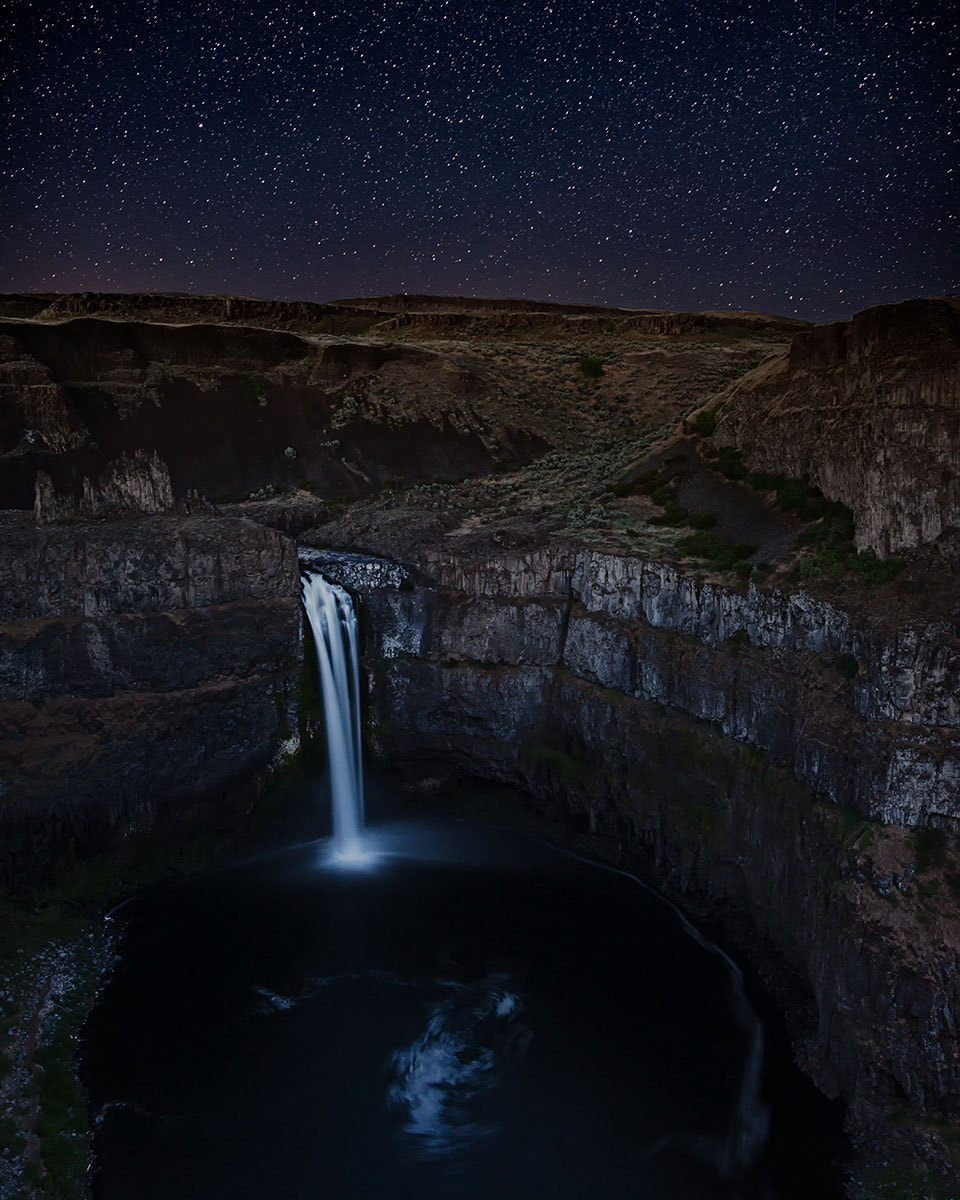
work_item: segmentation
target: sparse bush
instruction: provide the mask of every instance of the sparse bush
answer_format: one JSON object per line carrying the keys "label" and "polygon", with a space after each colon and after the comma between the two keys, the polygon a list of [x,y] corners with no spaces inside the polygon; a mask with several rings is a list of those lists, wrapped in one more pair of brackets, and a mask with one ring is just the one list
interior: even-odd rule
{"label": "sparse bush", "polygon": [[664,511],[662,515],[651,518],[651,524],[661,526],[670,526],[674,527],[683,525],[687,523],[687,510],[672,501],[668,500],[664,507]]}
{"label": "sparse bush", "polygon": [[776,499],[777,507],[785,512],[798,511],[804,507],[807,497],[807,483],[803,480],[786,480],[777,490]]}
{"label": "sparse bush", "polygon": [[702,438],[710,437],[714,433],[716,426],[716,409],[708,409],[697,413],[691,420],[689,424],[691,432]]}
{"label": "sparse bush", "polygon": [[252,374],[246,380],[244,396],[249,405],[259,406],[266,391],[266,384],[259,376]]}
{"label": "sparse bush", "polygon": [[880,584],[888,582],[893,579],[902,571],[904,564],[902,560],[896,558],[878,559],[872,550],[854,555],[849,565],[865,583]]}
{"label": "sparse bush", "polygon": [[776,490],[785,485],[787,479],[782,475],[759,471],[755,471],[750,473],[747,478],[748,482],[753,489],[758,491],[765,492]]}
{"label": "sparse bush", "polygon": [[756,551],[756,547],[745,543],[732,544],[712,531],[706,530],[699,530],[678,540],[677,548],[682,554],[703,559],[720,569],[733,569],[738,562],[748,559]]}
{"label": "sparse bush", "polygon": [[602,362],[599,358],[585,354],[579,358],[577,366],[585,378],[592,380],[598,380],[604,375],[604,367]]}
{"label": "sparse bush", "polygon": [[825,516],[798,536],[798,544],[811,547],[813,554],[800,562],[795,570],[795,577],[802,580],[825,578],[836,584],[841,583],[851,572],[856,582],[868,585],[884,584],[897,577],[904,568],[904,562],[896,558],[878,560],[871,550],[858,554],[854,548],[852,515],[841,505],[831,504]]}
{"label": "sparse bush", "polygon": [[654,471],[646,471],[640,477],[638,486],[640,491],[645,494],[652,494],[657,488],[661,486],[658,473]]}
{"label": "sparse bush", "polygon": [[933,867],[938,867],[944,865],[946,858],[946,851],[947,841],[945,832],[941,829],[930,827],[916,829],[913,835],[913,844],[916,856],[916,873],[921,874]]}
{"label": "sparse bush", "polygon": [[856,657],[849,653],[844,653],[835,657],[832,665],[846,680],[851,681],[856,678],[859,673],[860,665]]}
{"label": "sparse bush", "polygon": [[748,471],[746,465],[742,460],[741,452],[733,447],[720,447],[716,460],[716,468],[727,478],[733,481],[738,481],[746,478]]}

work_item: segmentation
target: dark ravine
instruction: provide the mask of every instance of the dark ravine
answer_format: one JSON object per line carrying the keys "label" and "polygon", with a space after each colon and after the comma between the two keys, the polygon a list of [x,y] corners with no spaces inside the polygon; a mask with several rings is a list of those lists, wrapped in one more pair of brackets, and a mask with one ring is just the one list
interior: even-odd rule
{"label": "dark ravine", "polygon": [[[960,1001],[960,912],[944,886],[929,887],[916,873],[911,826],[957,827],[956,656],[905,628],[894,639],[811,597],[712,586],[660,562],[617,559],[560,543],[535,547],[426,550],[403,574],[348,565],[340,577],[361,596],[370,687],[369,715],[371,740],[388,762],[404,764],[414,777],[477,776],[517,786],[602,854],[643,873],[693,912],[717,922],[763,974],[789,1015],[798,1060],[826,1095],[844,1099],[849,1131],[862,1143],[923,1142],[934,1162],[949,1160],[935,1123],[960,1109],[960,1060],[952,1017]],[[840,653],[858,655],[857,680],[845,680],[831,664]],[[905,1110],[922,1117],[923,1133],[890,1122]],[[917,885],[941,899],[925,902]]]}

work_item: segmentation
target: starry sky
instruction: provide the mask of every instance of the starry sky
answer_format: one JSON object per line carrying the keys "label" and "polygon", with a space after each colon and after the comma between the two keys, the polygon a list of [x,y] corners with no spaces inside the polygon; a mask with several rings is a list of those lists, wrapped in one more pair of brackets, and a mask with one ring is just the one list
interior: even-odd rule
{"label": "starry sky", "polygon": [[510,296],[642,307],[759,309],[818,320],[842,318],[867,305],[958,289],[958,28],[952,0],[646,0],[634,4],[605,0],[354,0],[333,4],[97,0],[7,0],[3,76],[0,290],[184,290],[312,300],[400,292]]}

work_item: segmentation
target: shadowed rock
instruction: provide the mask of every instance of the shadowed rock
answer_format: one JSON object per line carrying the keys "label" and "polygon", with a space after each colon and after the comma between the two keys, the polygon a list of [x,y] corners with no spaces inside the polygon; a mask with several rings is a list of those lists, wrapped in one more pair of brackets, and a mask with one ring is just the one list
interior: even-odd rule
{"label": "shadowed rock", "polygon": [[841,501],[855,512],[857,549],[870,549],[882,557],[934,542],[950,528],[960,524],[960,298],[948,297],[881,306],[858,313],[852,321],[823,326],[797,335],[789,351],[764,364],[732,385],[720,402],[715,435],[716,444],[738,446],[752,468],[793,477],[807,476],[829,498]]}

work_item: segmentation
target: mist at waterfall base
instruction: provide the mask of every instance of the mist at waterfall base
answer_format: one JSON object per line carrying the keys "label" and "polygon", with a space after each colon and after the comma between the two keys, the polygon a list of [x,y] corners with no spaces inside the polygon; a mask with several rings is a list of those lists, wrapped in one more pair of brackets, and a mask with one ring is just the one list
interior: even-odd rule
{"label": "mist at waterfall base", "polygon": [[[310,623],[327,621],[329,670],[342,701],[326,722],[343,719],[344,729],[330,740],[331,770],[298,786],[299,809],[323,835],[142,895],[116,911],[119,960],[86,1026],[83,1065],[93,1108],[97,1200],[381,1198],[643,1197],[672,1200],[833,1195],[825,1153],[816,1140],[778,1139],[777,1130],[806,1122],[802,1104],[785,1114],[760,1087],[764,1038],[735,966],[663,901],[625,875],[562,853],[529,836],[460,821],[379,820],[404,806],[388,776],[373,783],[371,826],[337,808],[337,801],[362,802],[359,744],[349,726],[357,714],[349,616],[336,590],[320,595]],[[322,829],[318,792],[333,790],[333,828]]]}

